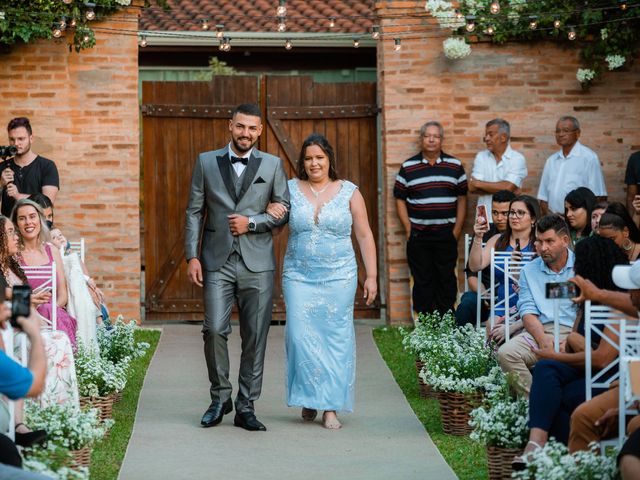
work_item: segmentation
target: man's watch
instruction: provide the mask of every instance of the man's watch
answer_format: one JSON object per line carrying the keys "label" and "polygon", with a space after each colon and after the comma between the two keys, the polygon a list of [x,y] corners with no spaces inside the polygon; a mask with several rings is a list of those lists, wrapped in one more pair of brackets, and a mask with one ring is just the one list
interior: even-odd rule
{"label": "man's watch", "polygon": [[254,217],[250,217],[252,216],[248,217],[248,230],[251,232],[255,232],[256,230],[256,223]]}

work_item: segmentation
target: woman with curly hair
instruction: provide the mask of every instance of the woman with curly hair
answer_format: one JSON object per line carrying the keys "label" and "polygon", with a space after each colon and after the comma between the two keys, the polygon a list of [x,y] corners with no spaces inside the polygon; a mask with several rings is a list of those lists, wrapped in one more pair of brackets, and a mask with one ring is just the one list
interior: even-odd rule
{"label": "woman with curly hair", "polygon": [[[530,435],[523,456],[545,444],[550,436],[566,444],[568,440],[571,414],[576,407],[585,401],[585,348],[592,348],[591,359],[594,372],[599,371],[608,366],[618,356],[618,350],[608,341],[602,341],[598,335],[592,335],[592,345],[585,345],[584,304],[580,304],[574,325],[574,331],[567,337],[565,351],[556,352],[552,349],[533,350],[539,359],[533,371],[533,381],[529,398],[530,404],[529,417]],[[628,259],[622,250],[611,240],[596,235],[585,239],[576,245],[574,269],[576,274],[592,282],[600,289],[621,291],[613,282],[611,274],[614,266],[628,264]],[[617,332],[611,328],[607,328],[604,333],[615,346],[618,340]],[[516,457],[513,465],[516,469],[524,467],[524,458]],[[610,369],[607,374],[611,375],[615,373],[615,369]]]}

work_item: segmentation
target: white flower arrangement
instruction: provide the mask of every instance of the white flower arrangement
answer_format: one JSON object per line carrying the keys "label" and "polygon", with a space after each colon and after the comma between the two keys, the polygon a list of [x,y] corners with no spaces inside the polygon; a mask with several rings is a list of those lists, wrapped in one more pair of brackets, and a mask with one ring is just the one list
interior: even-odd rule
{"label": "white flower arrangement", "polygon": [[616,451],[605,455],[599,455],[596,443],[590,445],[591,450],[577,452],[570,455],[566,446],[551,439],[543,448],[535,450],[527,457],[527,465],[525,470],[513,473],[513,478],[524,480],[602,480],[613,479],[617,477]]}
{"label": "white flower arrangement", "polygon": [[91,397],[105,396],[118,391],[122,391],[126,385],[127,379],[127,373],[130,361],[130,357],[126,357],[116,364],[107,359],[100,356],[91,348],[78,341],[75,363],[78,388],[80,396]]}
{"label": "white flower arrangement", "polygon": [[608,37],[608,29],[606,28],[602,28],[600,31],[600,35],[602,40],[606,40]]}
{"label": "white flower arrangement", "polygon": [[138,327],[136,321],[124,322],[122,315],[119,315],[113,325],[109,327],[102,325],[97,328],[97,340],[101,356],[110,361],[117,364],[123,361],[128,361],[145,355],[147,350],[150,346],[147,342],[135,342],[135,331]]}
{"label": "white flower arrangement", "polygon": [[522,396],[513,400],[509,398],[497,400],[489,405],[474,409],[471,413],[469,423],[474,429],[470,436],[471,439],[489,446],[505,448],[522,448],[526,445],[529,433],[528,420],[528,403]]}
{"label": "white flower arrangement", "polygon": [[101,424],[99,416],[99,409],[93,408],[83,411],[71,403],[61,404],[53,404],[43,408],[32,402],[27,402],[25,412],[30,426],[35,429],[43,429],[47,431],[47,440],[59,446],[71,450],[78,450],[92,444],[103,437],[106,431],[114,423]]}
{"label": "white flower arrangement", "polygon": [[623,66],[626,60],[624,56],[615,54],[610,54],[605,57],[605,61],[607,62],[609,71],[610,70],[614,70]]}
{"label": "white flower arrangement", "polygon": [[437,20],[441,28],[455,30],[465,25],[465,18],[456,16],[452,2],[444,0],[428,0],[425,5],[425,9],[430,12],[433,17]]}
{"label": "white flower arrangement", "polygon": [[89,470],[85,467],[77,467],[73,465],[73,458],[69,450],[49,441],[46,447],[39,446],[30,448],[23,450],[24,457],[23,466],[24,470],[41,474],[47,477],[54,478],[60,480],[89,480]]}
{"label": "white flower arrangement", "polygon": [[460,59],[469,56],[471,53],[471,46],[465,42],[464,38],[450,37],[443,41],[443,48],[445,56],[450,59]]}
{"label": "white flower arrangement", "polygon": [[116,3],[123,6],[127,6],[131,4],[131,0],[115,0]]}
{"label": "white flower arrangement", "polygon": [[440,336],[447,336],[453,331],[455,324],[455,318],[451,311],[441,316],[439,313],[420,314],[417,321],[414,329],[410,331],[401,327],[400,331],[403,336],[403,348],[417,357],[422,358],[423,354],[427,352],[431,349],[431,345],[437,343]]}
{"label": "white flower arrangement", "polygon": [[595,78],[596,74],[597,73],[593,70],[589,69],[583,69],[581,68],[577,70],[576,77],[579,82],[583,84],[589,83],[589,82]]}

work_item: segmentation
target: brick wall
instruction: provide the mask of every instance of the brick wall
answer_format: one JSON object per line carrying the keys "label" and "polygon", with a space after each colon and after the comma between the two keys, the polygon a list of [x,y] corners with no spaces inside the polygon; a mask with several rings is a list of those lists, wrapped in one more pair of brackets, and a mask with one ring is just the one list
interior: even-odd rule
{"label": "brick wall", "polygon": [[[444,150],[462,160],[469,174],[475,153],[485,147],[481,140],[486,121],[499,116],[508,120],[512,127],[512,146],[525,154],[530,174],[524,184],[524,193],[536,194],[544,162],[549,155],[558,149],[554,137],[555,121],[563,114],[575,115],[582,123],[582,142],[596,151],[604,165],[605,177],[610,199],[624,201],[624,168],[631,152],[640,148],[640,63],[636,61],[629,70],[608,73],[588,91],[583,91],[575,78],[579,52],[550,43],[494,45],[484,43],[472,45],[473,53],[464,60],[450,61],[442,53],[442,41],[447,37],[446,32],[436,39],[436,21],[429,17],[409,19],[407,13],[424,12],[424,2],[391,1],[376,3],[385,39],[378,46],[379,104],[383,106],[382,145],[386,203],[385,228],[388,319],[392,323],[410,322],[408,276],[403,229],[396,216],[392,190],[395,176],[402,161],[418,151],[418,128],[428,119],[437,119],[443,123],[445,130]],[[392,38],[396,35],[402,38],[402,51],[394,51]],[[465,225],[465,232],[471,232],[473,208],[470,208]],[[470,207],[475,205],[477,196],[470,195]]]}
{"label": "brick wall", "polygon": [[[9,54],[0,54],[0,101],[3,125],[16,116],[29,116],[34,130],[34,151],[55,161],[61,177],[61,187],[55,206],[55,222],[70,239],[85,238],[87,249],[87,267],[107,297],[112,314],[122,314],[127,318],[140,318],[139,149],[137,40],[135,35],[111,33],[96,31],[97,45],[80,53],[70,52],[65,39],[45,41],[13,47]],[[133,8],[99,25],[109,29],[130,30],[137,17],[138,9]],[[6,136],[0,144],[7,144]]]}

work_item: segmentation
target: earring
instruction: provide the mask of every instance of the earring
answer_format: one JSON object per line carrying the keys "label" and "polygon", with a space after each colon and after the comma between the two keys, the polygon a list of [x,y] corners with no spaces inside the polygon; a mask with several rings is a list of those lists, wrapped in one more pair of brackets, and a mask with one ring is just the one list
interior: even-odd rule
{"label": "earring", "polygon": [[626,239],[626,243],[623,243],[622,247],[624,251],[630,251],[633,247],[633,243],[630,239]]}

